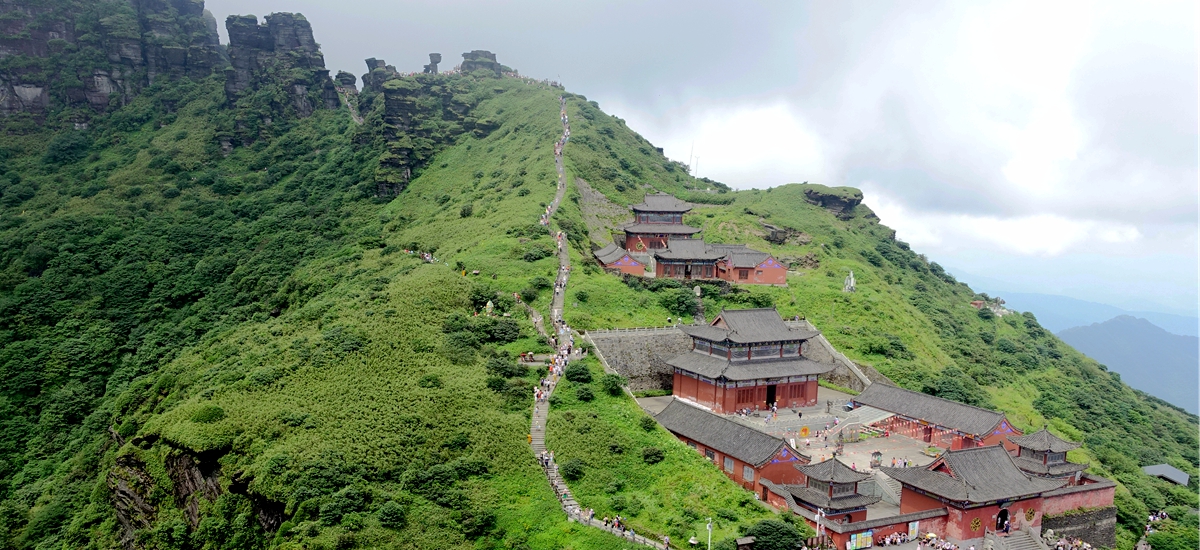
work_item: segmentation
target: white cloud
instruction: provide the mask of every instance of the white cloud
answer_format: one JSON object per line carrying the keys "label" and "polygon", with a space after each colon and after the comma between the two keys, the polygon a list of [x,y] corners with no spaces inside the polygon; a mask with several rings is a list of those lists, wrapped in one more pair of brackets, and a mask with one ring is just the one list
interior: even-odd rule
{"label": "white cloud", "polygon": [[[655,143],[663,148],[668,157],[686,163],[692,158],[691,164],[698,177],[708,177],[739,188],[759,187],[763,188],[791,181],[816,179],[826,171],[825,163],[826,157],[817,134],[787,102],[777,100],[759,104],[749,102],[737,105],[685,104],[676,109],[652,116],[619,104],[609,108],[627,118],[627,123],[651,136],[662,135]],[[664,128],[668,120],[681,120],[686,122]]]}
{"label": "white cloud", "polygon": [[956,253],[968,250],[989,250],[1011,254],[1049,257],[1071,252],[1111,250],[1114,245],[1133,245],[1143,238],[1142,233],[1133,225],[1094,220],[1079,220],[1051,214],[1039,214],[1008,217],[910,210],[903,204],[878,191],[878,187],[868,182],[863,185],[866,195],[865,203],[877,213],[883,222],[897,231],[897,236],[918,248],[933,253]]}

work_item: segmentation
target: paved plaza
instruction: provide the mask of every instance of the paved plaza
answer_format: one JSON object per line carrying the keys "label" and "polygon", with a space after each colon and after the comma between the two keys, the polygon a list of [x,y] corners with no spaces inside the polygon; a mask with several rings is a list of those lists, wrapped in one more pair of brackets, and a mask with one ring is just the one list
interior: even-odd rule
{"label": "paved plaza", "polygon": [[[758,411],[747,416],[737,415],[724,415],[724,417],[769,434],[787,439],[800,451],[812,457],[814,463],[824,461],[831,457],[836,447],[837,433],[827,439],[815,435],[820,431],[832,428],[845,422],[854,420],[852,413],[845,411],[843,406],[854,396],[824,387],[818,387],[818,406],[790,409],[782,409],[773,417],[766,411]],[[911,460],[914,466],[925,466],[935,459],[924,454],[927,444],[922,441],[894,434],[887,437],[875,437],[843,445],[844,455],[840,458],[845,464],[854,466],[861,471],[871,471],[870,462],[871,454],[877,451],[882,453],[883,465],[890,466],[894,457],[899,465],[905,460]],[[671,402],[673,395],[638,399],[639,404],[650,414],[657,414]],[[801,435],[804,428],[808,428],[807,437]]]}

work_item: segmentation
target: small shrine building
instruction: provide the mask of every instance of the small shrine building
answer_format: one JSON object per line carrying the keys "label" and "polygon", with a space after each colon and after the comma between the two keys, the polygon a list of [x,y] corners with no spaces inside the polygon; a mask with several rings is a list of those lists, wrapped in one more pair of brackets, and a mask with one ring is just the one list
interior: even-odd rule
{"label": "small shrine building", "polygon": [[699,239],[668,239],[668,247],[654,251],[656,277],[690,280],[716,279],[745,284],[763,284],[786,285],[787,268],[768,253],[755,250],[740,244],[711,244]]}
{"label": "small shrine building", "polygon": [[645,275],[646,266],[630,256],[626,250],[613,244],[611,244],[593,253],[606,271],[637,276],[641,276]]}
{"label": "small shrine building", "polygon": [[787,326],[775,308],[723,310],[710,325],[680,327],[692,340],[692,350],[666,361],[673,367],[673,395],[692,401],[721,414],[730,414],[740,409],[762,410],[775,404],[781,407],[800,407],[817,405],[817,377],[834,369],[834,365],[809,359],[804,353],[809,340],[817,336],[820,332]]}
{"label": "small shrine building", "polygon": [[784,439],[767,434],[678,399],[674,399],[654,418],[665,428],[690,447],[710,460],[732,480],[758,495],[766,494],[763,483],[800,483],[803,475],[793,466],[809,463],[811,459],[794,448]]}
{"label": "small shrine building", "polygon": [[[865,520],[867,515],[867,507],[880,501],[881,497],[859,494],[859,483],[872,478],[869,473],[856,471],[835,458],[814,464],[798,464],[793,466],[803,474],[804,480],[801,484],[777,484],[779,491],[767,491],[766,502],[781,508],[788,509],[797,506],[804,508],[815,514],[819,511],[824,515],[840,523],[848,523]],[[816,527],[815,522],[809,521],[811,527]]]}
{"label": "small shrine building", "polygon": [[895,415],[872,426],[919,440],[941,448],[955,450],[974,447],[1003,444],[1010,450],[1016,450],[1016,446],[1009,442],[1009,437],[1021,435],[1021,431],[1011,425],[1003,413],[968,405],[950,400],[881,383],[873,383],[851,401],[857,406],[867,406],[891,413]]}
{"label": "small shrine building", "polygon": [[1082,480],[1083,472],[1089,465],[1070,462],[1066,458],[1067,452],[1078,448],[1080,444],[1063,440],[1044,429],[1027,435],[1008,437],[1009,441],[1018,447],[1013,459],[1018,468],[1028,473],[1041,477],[1068,479],[1068,485],[1076,485]]}
{"label": "small shrine building", "polygon": [[643,252],[666,248],[670,238],[687,238],[700,232],[700,229],[682,224],[682,216],[692,209],[686,203],[671,195],[663,193],[646,194],[642,203],[631,206],[635,217],[635,222],[624,227],[625,237],[623,248],[630,251]]}

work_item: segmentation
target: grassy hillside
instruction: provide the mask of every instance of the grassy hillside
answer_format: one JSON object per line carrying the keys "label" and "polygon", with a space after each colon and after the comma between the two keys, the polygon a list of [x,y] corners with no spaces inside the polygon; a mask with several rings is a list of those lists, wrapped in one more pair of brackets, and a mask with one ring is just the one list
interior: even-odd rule
{"label": "grassy hillside", "polygon": [[[997,316],[971,308],[969,301],[985,299],[900,240],[866,207],[838,208],[862,198],[857,190],[796,183],[762,190],[730,191],[712,182],[691,179],[618,119],[603,114],[582,96],[572,96],[569,106],[574,132],[565,153],[568,167],[615,204],[629,204],[649,189],[660,189],[700,203],[683,221],[704,230],[705,239],[715,242],[743,243],[792,262],[788,288],[734,289],[702,284],[708,317],[723,307],[743,307],[773,303],[784,316],[799,315],[811,320],[837,348],[861,364],[869,365],[905,387],[977,405],[1002,409],[1017,426],[1030,431],[1047,425],[1062,436],[1085,444],[1072,458],[1092,464],[1091,472],[1117,479],[1122,485],[1117,497],[1122,527],[1120,545],[1132,547],[1146,510],[1175,505],[1196,507],[1196,485],[1180,488],[1143,475],[1138,466],[1168,462],[1194,475],[1198,472],[1197,416],[1125,385],[1118,374],[1079,353],[1039,325],[1032,313]],[[580,270],[571,289],[604,300],[568,300],[566,316],[576,326],[599,328],[663,323],[667,316],[691,313],[671,308],[680,285],[660,283],[653,288],[625,282],[594,267]],[[782,245],[768,243],[766,224],[795,231]],[[857,293],[844,293],[842,283],[851,270],[857,278]],[[588,257],[591,243],[576,243],[580,259]],[[562,212],[582,225],[579,208]],[[624,185],[630,180],[640,183],[636,190]],[[579,206],[580,193],[571,194]]]}
{"label": "grassy hillside", "polygon": [[[566,522],[527,445],[529,395],[538,375],[516,364],[514,353],[545,350],[514,295],[547,314],[555,268],[554,243],[536,220],[555,191],[552,145],[559,132],[557,90],[513,78],[417,76],[360,96],[365,124],[357,126],[344,109],[295,119],[268,87],[230,105],[221,79],[157,81],[129,104],[92,119],[87,130],[22,118],[0,132],[0,544],[18,548],[351,548],[617,548],[622,541]],[[737,193],[716,182],[693,179],[640,136],[584,98],[568,94],[573,133],[565,157],[569,182],[581,177],[617,205],[630,204],[655,187],[704,204],[686,218],[716,241],[743,242],[809,266],[790,275],[788,288],[745,289],[705,285],[705,310],[775,304],[784,315],[806,315],[844,352],[909,387],[1004,409],[1020,427],[1050,426],[1087,444],[1078,457],[1122,481],[1121,522],[1132,527],[1146,506],[1195,505],[1195,494],[1143,477],[1137,465],[1165,460],[1196,474],[1196,418],[1138,393],[1040,328],[1031,315],[984,319],[967,303],[977,295],[900,242],[861,205],[839,215],[807,201],[812,191],[834,202],[854,199],[856,191],[797,185]],[[704,461],[660,430],[643,428],[641,411],[623,395],[580,401],[569,382],[552,410],[548,440],[562,459],[580,459],[585,473],[571,488],[600,514],[621,511],[639,531],[684,540],[713,515],[721,537],[771,515]],[[690,314],[682,285],[617,279],[592,266],[581,197],[573,184],[554,224],[570,234],[575,272],[567,296],[567,320],[579,328],[647,325]],[[389,111],[386,93],[404,93],[416,106],[405,134]],[[469,106],[475,130],[442,119],[448,95],[455,106]],[[782,246],[764,241],[763,221],[800,232]],[[392,163],[403,152],[415,177],[403,182]],[[640,454],[645,447],[661,448],[665,460],[651,465]],[[842,294],[842,279],[853,268],[859,292]],[[394,198],[375,197],[381,180],[401,192]],[[500,317],[475,316],[491,300]]]}

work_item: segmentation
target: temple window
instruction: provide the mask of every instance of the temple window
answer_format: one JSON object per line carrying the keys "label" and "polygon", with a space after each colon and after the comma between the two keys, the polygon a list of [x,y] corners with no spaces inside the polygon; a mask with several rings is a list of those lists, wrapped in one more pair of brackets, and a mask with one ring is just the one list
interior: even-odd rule
{"label": "temple window", "polygon": [[748,352],[749,354],[750,347],[739,346],[731,348],[732,353],[730,357],[734,360],[747,360],[749,357]]}
{"label": "temple window", "polygon": [[793,356],[798,355],[800,351],[800,347],[799,343],[787,343],[782,345],[782,354],[785,356]]}
{"label": "temple window", "polygon": [[711,346],[711,352],[713,355],[724,356],[728,356],[728,347],[722,344],[713,343]]}
{"label": "temple window", "polygon": [[779,357],[779,344],[771,344],[769,345],[763,345],[753,346],[751,349],[751,357],[755,358],[768,357]]}

